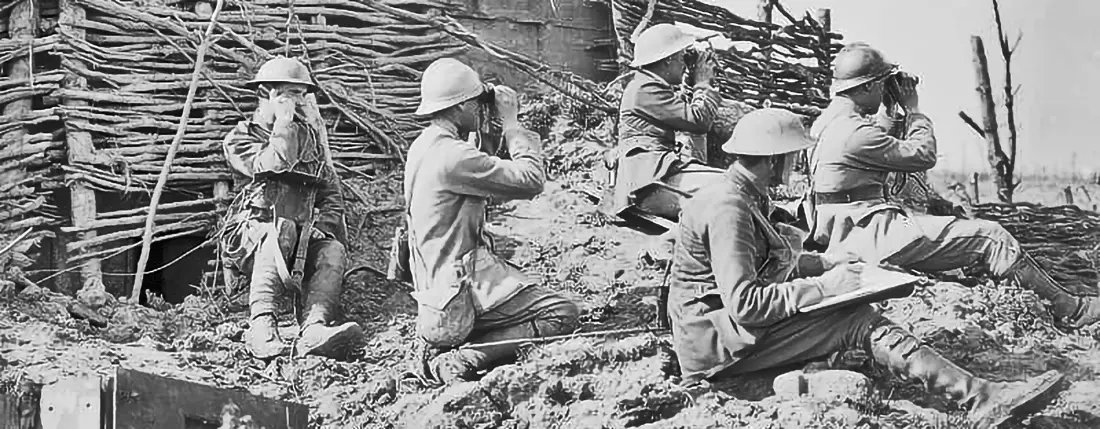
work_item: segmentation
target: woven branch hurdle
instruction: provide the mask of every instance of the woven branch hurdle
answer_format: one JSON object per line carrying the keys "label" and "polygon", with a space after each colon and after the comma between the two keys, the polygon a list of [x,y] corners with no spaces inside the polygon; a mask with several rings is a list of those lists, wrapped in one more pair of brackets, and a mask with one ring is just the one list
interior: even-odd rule
{"label": "woven branch hurdle", "polygon": [[[828,88],[831,77],[830,62],[843,45],[834,41],[842,39],[842,35],[828,31],[819,21],[808,15],[798,20],[786,12],[778,2],[772,3],[790,23],[783,25],[743,18],[726,9],[693,0],[656,0],[648,24],[667,23],[683,23],[702,29],[716,32],[735,43],[734,47],[718,54],[724,73],[717,80],[719,91],[729,98],[760,108],[767,104],[815,117],[828,102]],[[621,70],[632,58],[633,47],[630,37],[646,16],[651,0],[607,0],[613,12],[615,29],[619,39],[619,57],[617,61],[604,63],[600,66],[608,70]]]}
{"label": "woven branch hurdle", "polygon": [[[212,1],[22,0],[0,9],[0,63],[13,72],[0,78],[0,170],[0,234],[32,227],[56,229],[73,236],[64,243],[68,263],[91,262],[127,249],[141,235],[147,207],[117,207],[97,212],[96,196],[151,192],[179,122],[202,27],[208,23]],[[216,43],[210,48],[187,128],[164,190],[174,198],[158,207],[153,241],[211,232],[231,195],[232,173],[225,164],[220,140],[243,117],[249,117],[256,104],[256,94],[243,86],[265,60],[280,54],[306,59],[320,87],[318,101],[327,123],[339,173],[357,177],[400,164],[408,143],[425,123],[412,115],[418,101],[420,73],[435,59],[464,54],[477,36],[445,32],[435,15],[454,7],[427,0],[263,0],[229,3],[219,16]],[[71,191],[71,222],[54,206],[51,191],[68,187]]]}
{"label": "woven branch hurdle", "polygon": [[[402,160],[404,149],[424,123],[411,116],[417,103],[419,73],[434,59],[462,54],[468,48],[462,41],[423,23],[394,14],[390,9],[418,13],[446,7],[429,1],[263,0],[231,3],[219,14],[216,42],[209,51],[193,109],[193,122],[189,125],[168,178],[166,191],[187,195],[185,203],[157,211],[154,239],[212,230],[228,196],[226,183],[234,179],[223,159],[220,142],[239,119],[250,116],[257,103],[254,92],[243,85],[268,58],[280,54],[306,59],[320,87],[318,98],[323,116],[327,119],[335,159],[342,174],[370,174],[382,163]],[[62,70],[87,82],[85,87],[61,87],[59,97],[84,103],[64,107],[67,128],[90,133],[96,155],[64,165],[65,179],[106,193],[150,192],[182,112],[199,38],[198,31],[208,23],[212,3],[191,1],[131,2],[112,0],[74,0],[86,18],[73,26],[83,29],[83,35],[60,29],[51,51],[61,59]],[[90,237],[66,243],[75,261],[102,256],[140,236],[145,218],[141,213],[96,213],[96,219],[63,229],[67,232],[100,231]]]}

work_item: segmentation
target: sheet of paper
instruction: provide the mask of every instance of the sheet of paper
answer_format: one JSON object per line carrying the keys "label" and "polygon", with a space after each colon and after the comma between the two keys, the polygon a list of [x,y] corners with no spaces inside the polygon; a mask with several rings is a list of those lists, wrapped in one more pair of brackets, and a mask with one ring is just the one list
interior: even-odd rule
{"label": "sheet of paper", "polygon": [[899,271],[885,269],[875,266],[867,266],[861,276],[863,285],[860,289],[841,295],[827,298],[820,302],[800,309],[799,313],[805,313],[822,309],[846,304],[853,301],[858,301],[873,295],[883,294],[892,290],[906,287],[921,282],[924,278]]}

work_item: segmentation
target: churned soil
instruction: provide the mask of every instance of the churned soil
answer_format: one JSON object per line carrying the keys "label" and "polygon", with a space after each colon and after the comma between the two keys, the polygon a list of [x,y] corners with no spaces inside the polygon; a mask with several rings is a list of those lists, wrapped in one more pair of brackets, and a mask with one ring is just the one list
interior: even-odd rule
{"label": "churned soil", "polygon": [[[249,357],[241,341],[246,313],[214,292],[194,297],[179,305],[158,304],[155,309],[116,300],[91,287],[79,297],[111,321],[102,329],[71,318],[65,308],[74,299],[31,287],[0,299],[0,387],[6,392],[49,383],[67,375],[108,374],[116,365],[307,404],[311,410],[311,428],[418,428],[939,428],[964,427],[964,412],[945,398],[926,394],[919,382],[900,379],[869,362],[861,351],[848,351],[829,369],[824,361],[721,381],[706,391],[679,388],[666,334],[650,333],[601,338],[579,338],[525,348],[518,359],[487,372],[480,380],[437,389],[387,382],[402,366],[412,342],[416,306],[405,285],[388,281],[375,270],[385,270],[390,236],[401,215],[400,174],[353,181],[368,203],[349,195],[349,225],[354,236],[351,266],[370,267],[350,274],[343,302],[345,316],[365,327],[366,341],[347,362],[315,357],[279,358],[267,363]],[[543,194],[531,201],[512,202],[493,207],[489,228],[500,252],[548,285],[582,303],[582,331],[656,327],[656,304],[665,261],[644,255],[654,236],[610,223],[596,213],[592,198],[604,177],[599,159],[609,140],[603,125],[580,131],[559,119],[549,130],[548,167],[553,175]],[[1040,301],[1030,291],[971,278],[966,285],[945,281],[882,305],[884,313],[966,368],[989,379],[1016,380],[1055,368],[1068,374],[1066,388],[1029,418],[1011,422],[1007,427],[1062,428],[1100,427],[1100,350],[1096,328],[1069,335],[1053,329]],[[792,379],[807,379],[811,395],[790,394],[786,387]],[[284,316],[286,337],[294,337],[293,316]]]}

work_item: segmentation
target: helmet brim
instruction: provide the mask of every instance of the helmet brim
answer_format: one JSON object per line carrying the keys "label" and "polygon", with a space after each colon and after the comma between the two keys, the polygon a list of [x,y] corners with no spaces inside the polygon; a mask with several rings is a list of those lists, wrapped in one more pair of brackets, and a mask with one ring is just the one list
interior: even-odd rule
{"label": "helmet brim", "polygon": [[721,147],[723,152],[735,155],[758,156],[774,156],[785,155],[807,149],[813,146],[815,142],[807,136],[805,137],[791,137],[773,140],[766,145],[758,145],[765,150],[760,149],[752,150],[735,147],[728,142]]}
{"label": "helmet brim", "polygon": [[670,57],[681,51],[682,51],[693,45],[698,40],[693,36],[689,35],[668,48],[652,55],[642,57],[636,56],[635,57],[630,64],[631,67],[641,67],[655,63]]}
{"label": "helmet brim", "polygon": [[264,80],[251,80],[246,82],[245,86],[251,89],[255,89],[264,84],[272,84],[289,83],[305,85],[311,92],[317,89],[317,85],[312,82],[308,81],[294,79],[272,80],[262,79]]}
{"label": "helmet brim", "polygon": [[900,70],[899,66],[891,63],[887,63],[888,69],[870,76],[863,76],[856,78],[835,80],[830,87],[830,91],[834,96],[840,93],[868,83],[877,81],[888,77],[897,74]]}
{"label": "helmet brim", "polygon": [[456,98],[453,100],[442,100],[426,102],[422,101],[414,113],[416,115],[423,116],[427,116],[446,109],[477,98],[484,94],[484,88],[476,94]]}

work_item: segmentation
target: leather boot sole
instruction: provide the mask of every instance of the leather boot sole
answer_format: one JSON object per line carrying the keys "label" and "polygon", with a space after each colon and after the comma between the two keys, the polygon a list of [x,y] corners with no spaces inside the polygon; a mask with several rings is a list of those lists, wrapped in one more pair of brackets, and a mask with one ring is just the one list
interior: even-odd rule
{"label": "leather boot sole", "polygon": [[358,324],[352,323],[346,323],[338,327],[326,328],[331,333],[323,340],[311,345],[304,344],[300,337],[297,346],[297,353],[300,357],[309,354],[332,358],[336,359],[345,356],[352,343],[363,336],[363,330]]}
{"label": "leather boot sole", "polygon": [[975,427],[981,429],[992,429],[998,427],[1017,413],[1026,411],[1033,402],[1051,392],[1064,377],[1060,372],[1051,370],[1028,381],[1024,384],[1011,387],[1011,391],[1003,393],[997,398],[991,398],[997,401],[984,415],[978,416]]}

